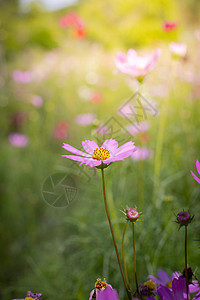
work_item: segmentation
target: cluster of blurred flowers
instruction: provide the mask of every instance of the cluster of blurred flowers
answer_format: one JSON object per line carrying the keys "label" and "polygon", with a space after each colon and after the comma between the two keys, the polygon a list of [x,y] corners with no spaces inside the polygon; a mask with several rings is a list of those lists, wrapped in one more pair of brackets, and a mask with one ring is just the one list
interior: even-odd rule
{"label": "cluster of blurred flowers", "polygon": [[59,20],[59,25],[63,28],[71,28],[73,31],[74,37],[78,39],[84,39],[86,36],[86,30],[84,22],[80,16],[76,13],[75,12],[71,12],[66,15],[61,17]]}
{"label": "cluster of blurred flowers", "polygon": [[42,293],[34,293],[30,291],[27,292],[27,297],[19,299],[12,299],[15,300],[38,300],[42,297]]}

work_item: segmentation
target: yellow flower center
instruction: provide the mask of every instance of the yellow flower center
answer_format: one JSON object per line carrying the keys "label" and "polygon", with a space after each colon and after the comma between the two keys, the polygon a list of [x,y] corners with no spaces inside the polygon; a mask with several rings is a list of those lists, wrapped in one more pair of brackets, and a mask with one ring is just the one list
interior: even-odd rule
{"label": "yellow flower center", "polygon": [[172,281],[171,281],[167,283],[166,286],[168,288],[172,289]]}
{"label": "yellow flower center", "polygon": [[92,158],[103,161],[104,160],[109,158],[110,156],[110,152],[105,148],[96,148],[93,153]]}
{"label": "yellow flower center", "polygon": [[143,284],[149,288],[149,289],[153,291],[154,290],[156,290],[156,284],[151,280],[148,281]]}
{"label": "yellow flower center", "polygon": [[26,297],[25,300],[33,300],[33,298],[31,297]]}
{"label": "yellow flower center", "polygon": [[98,278],[95,284],[95,289],[101,289],[106,287],[107,285],[105,278],[104,277],[104,281],[100,281],[102,280],[99,278]]}

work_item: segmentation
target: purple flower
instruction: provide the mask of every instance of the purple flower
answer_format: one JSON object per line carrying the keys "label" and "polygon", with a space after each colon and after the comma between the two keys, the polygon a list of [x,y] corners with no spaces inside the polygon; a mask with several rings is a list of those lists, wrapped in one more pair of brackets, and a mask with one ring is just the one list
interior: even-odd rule
{"label": "purple flower", "polygon": [[[112,286],[108,284],[107,284],[105,279],[103,280],[102,280],[99,278],[98,278],[95,284],[95,288],[91,291],[89,298],[89,300],[92,300],[94,297],[96,300],[103,299],[101,300],[106,299],[108,298],[102,298],[103,296],[101,295],[100,299],[99,297],[100,293],[105,290],[107,289],[112,290]],[[108,292],[109,295],[109,291],[107,291],[105,295],[106,296]],[[112,299],[115,300],[115,298]],[[118,300],[118,298],[116,299]]]}
{"label": "purple flower", "polygon": [[161,299],[162,300],[185,300],[186,296],[186,281],[185,277],[183,280],[180,276],[178,279],[174,278],[172,282],[172,291],[165,286],[161,285],[158,287],[157,292]]}
{"label": "purple flower", "polygon": [[95,299],[100,300],[119,300],[119,298],[116,290],[111,288],[112,287],[107,286],[105,289],[105,290],[100,291],[97,298]]}
{"label": "purple flower", "polygon": [[[167,288],[172,289],[172,283],[173,279],[179,279],[182,274],[179,272],[175,272],[170,276],[164,271],[163,270],[159,270],[157,274],[157,277],[153,276],[154,275],[149,275],[148,278],[155,282],[157,285],[158,286],[163,285],[161,286],[166,286]],[[189,293],[193,293],[199,291],[200,289],[199,285],[197,280],[192,280],[192,282],[193,283],[189,284]]]}
{"label": "purple flower", "polygon": [[[200,176],[200,163],[197,159],[196,163],[196,167],[199,174]],[[200,178],[198,178],[191,170],[191,173],[195,180],[200,184]]]}
{"label": "purple flower", "polygon": [[61,156],[66,157],[72,160],[78,161],[81,162],[80,165],[85,164],[90,166],[91,167],[96,167],[102,165],[104,166],[110,164],[111,162],[123,160],[131,155],[136,150],[133,142],[131,141],[126,143],[118,148],[118,143],[116,140],[112,139],[106,139],[100,148],[99,147],[95,141],[92,141],[88,140],[82,141],[82,145],[86,153],[75,148],[68,144],[64,144],[63,148],[72,153],[77,155],[63,155]]}
{"label": "purple flower", "polygon": [[17,133],[14,133],[10,134],[8,138],[11,145],[15,146],[16,147],[25,147],[28,143],[29,140],[28,137],[22,134]]}
{"label": "purple flower", "polygon": [[27,297],[24,298],[26,299],[22,298],[24,299],[12,299],[14,300],[39,300],[40,297],[42,297],[42,293],[33,293],[30,291],[27,292]]}

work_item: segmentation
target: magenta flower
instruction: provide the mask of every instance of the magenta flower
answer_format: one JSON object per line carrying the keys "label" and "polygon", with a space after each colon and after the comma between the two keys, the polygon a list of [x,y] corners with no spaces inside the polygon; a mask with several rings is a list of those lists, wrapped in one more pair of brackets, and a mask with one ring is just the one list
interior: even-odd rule
{"label": "magenta flower", "polygon": [[134,155],[131,156],[131,157],[134,161],[138,161],[145,160],[149,158],[152,158],[153,154],[153,151],[148,149],[145,147],[136,147],[136,151],[137,150]]}
{"label": "magenta flower", "polygon": [[116,140],[112,139],[106,139],[100,148],[99,147],[95,141],[86,140],[82,142],[83,149],[87,152],[86,153],[75,148],[68,144],[64,144],[63,148],[72,153],[76,155],[63,155],[61,156],[66,157],[72,160],[78,161],[81,162],[80,165],[85,164],[90,166],[91,167],[96,167],[102,165],[107,165],[111,163],[111,162],[123,160],[133,154],[133,152],[137,150],[136,149],[133,142],[132,141],[128,142],[123,145],[119,147],[118,148],[118,143]]}
{"label": "magenta flower", "polygon": [[99,292],[98,297],[95,299],[100,300],[119,300],[119,298],[116,290],[111,288],[112,287],[107,286],[105,289],[105,290]]}
{"label": "magenta flower", "polygon": [[13,133],[11,134],[10,134],[8,138],[11,145],[17,147],[25,147],[28,143],[29,140],[28,137],[22,134],[18,133]]}
{"label": "magenta flower", "polygon": [[139,214],[137,210],[133,208],[127,208],[126,212],[127,220],[129,220],[133,222],[137,221],[138,217],[139,219]]}
{"label": "magenta flower", "polygon": [[185,277],[183,280],[180,276],[177,280],[176,277],[172,282],[172,291],[166,287],[161,285],[157,290],[159,297],[160,295],[161,300],[185,300],[186,292],[186,281]]}
{"label": "magenta flower", "polygon": [[187,50],[187,45],[183,43],[178,43],[172,42],[169,44],[169,48],[171,52],[174,56],[178,58],[180,57],[184,58],[186,56]]}
{"label": "magenta flower", "polygon": [[[91,300],[95,298],[97,300],[101,300],[106,299],[108,298],[104,298],[101,294],[100,299],[99,297],[100,293],[108,289],[112,291],[112,286],[109,284],[107,284],[105,279],[103,280],[102,280],[99,278],[98,278],[95,284],[95,288],[91,291],[89,298],[89,300]],[[107,291],[105,295],[105,297],[106,297],[107,293],[109,294],[109,291]],[[115,298],[112,299],[115,300]],[[118,300],[118,298],[116,299]]]}
{"label": "magenta flower", "polygon": [[93,113],[87,113],[83,114],[80,114],[76,116],[75,121],[78,125],[85,126],[87,126],[93,124],[93,123],[96,119],[96,115]]}
{"label": "magenta flower", "polygon": [[136,78],[140,81],[142,81],[145,75],[154,68],[156,64],[161,51],[160,49],[156,49],[153,54],[148,54],[144,56],[143,57],[138,55],[136,51],[132,49],[129,49],[127,55],[121,52],[117,53],[117,55],[115,60],[115,64],[118,70],[123,73],[128,74]]}
{"label": "magenta flower", "polygon": [[[199,174],[200,176],[200,163],[197,159],[196,163],[196,167]],[[198,178],[191,170],[191,173],[195,180],[200,184],[200,178]]]}

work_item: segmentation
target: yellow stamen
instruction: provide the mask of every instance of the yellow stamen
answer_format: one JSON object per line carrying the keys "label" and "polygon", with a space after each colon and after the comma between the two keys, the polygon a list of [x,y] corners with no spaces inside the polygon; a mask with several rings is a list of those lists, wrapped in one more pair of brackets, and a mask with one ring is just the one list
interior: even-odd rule
{"label": "yellow stamen", "polygon": [[33,298],[31,297],[26,297],[25,300],[33,300]]}
{"label": "yellow stamen", "polygon": [[99,278],[98,278],[95,284],[95,289],[101,289],[106,287],[107,285],[105,278],[104,277],[104,281],[100,281],[102,280]]}
{"label": "yellow stamen", "polygon": [[149,289],[153,291],[154,290],[156,290],[156,284],[151,280],[148,281],[143,284],[149,288]]}
{"label": "yellow stamen", "polygon": [[167,288],[172,289],[172,281],[171,281],[167,283],[166,286]]}
{"label": "yellow stamen", "polygon": [[110,156],[110,152],[105,148],[96,148],[93,153],[92,158],[103,161],[104,160],[109,158]]}

